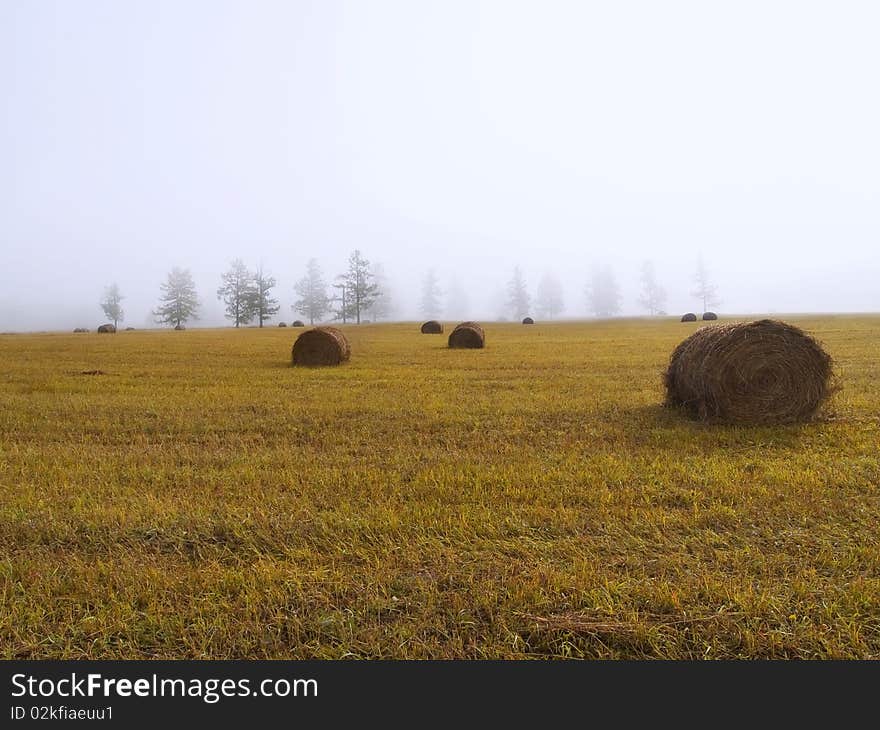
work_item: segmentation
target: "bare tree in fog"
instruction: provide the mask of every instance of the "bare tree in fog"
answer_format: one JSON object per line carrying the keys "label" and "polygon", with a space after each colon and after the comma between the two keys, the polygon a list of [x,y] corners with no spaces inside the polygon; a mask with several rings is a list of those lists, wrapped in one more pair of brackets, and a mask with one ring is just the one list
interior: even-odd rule
{"label": "bare tree in fog", "polygon": [[665,289],[657,282],[655,266],[653,261],[647,260],[641,265],[640,277],[642,288],[642,292],[638,301],[639,305],[647,309],[650,315],[653,316],[661,313],[666,299],[666,294]]}
{"label": "bare tree in fog", "polygon": [[460,284],[457,279],[453,278],[446,289],[445,304],[445,315],[451,318],[465,318],[469,317],[470,300],[467,293]]}
{"label": "bare tree in fog", "polygon": [[223,301],[226,306],[226,318],[231,320],[236,328],[251,321],[256,313],[257,295],[254,277],[239,257],[231,262],[230,269],[221,276],[222,284],[217,291],[217,299]]}
{"label": "bare tree in fog", "polygon": [[341,308],[337,313],[337,317],[347,323],[348,318],[352,318],[360,325],[362,313],[370,307],[378,295],[378,288],[374,281],[374,275],[370,267],[369,261],[365,259],[359,250],[354,250],[349,258],[349,267],[347,272],[337,277],[339,282],[338,287],[342,289]]}
{"label": "bare tree in fog", "polygon": [[696,287],[691,294],[702,301],[703,313],[720,304],[720,300],[717,293],[717,286],[712,283],[706,266],[702,257],[700,256],[694,278]]}
{"label": "bare tree in fog", "polygon": [[181,326],[190,319],[197,319],[199,301],[191,274],[189,270],[175,267],[169,273],[166,281],[160,285],[161,291],[160,304],[153,313],[157,323]]}
{"label": "bare tree in fog", "polygon": [[321,269],[316,259],[312,258],[308,262],[306,276],[299,280],[294,287],[296,294],[300,297],[293,305],[294,310],[308,319],[311,325],[314,325],[315,321],[319,321],[331,310],[330,299]]}
{"label": "bare tree in fog", "polygon": [[618,284],[613,272],[609,266],[596,265],[593,269],[586,291],[587,302],[589,310],[597,317],[610,317],[619,313],[621,305],[621,296]]}
{"label": "bare tree in fog", "polygon": [[390,319],[395,309],[395,304],[387,275],[382,264],[377,262],[372,267],[372,272],[374,283],[376,287],[375,296],[373,302],[365,309],[372,321],[378,321]]}
{"label": "bare tree in fog", "polygon": [[537,288],[536,305],[536,311],[539,317],[552,319],[564,309],[564,298],[562,286],[558,278],[554,275],[550,273],[546,273],[540,281]]}
{"label": "bare tree in fog", "polygon": [[507,292],[507,303],[516,319],[520,319],[528,315],[531,304],[531,298],[529,294],[519,266],[515,266],[512,278],[508,283]]}
{"label": "bare tree in fog", "polygon": [[422,291],[422,295],[420,303],[420,311],[423,316],[428,319],[435,319],[439,317],[442,309],[441,304],[442,290],[440,289],[439,282],[434,269],[432,268],[427,273],[423,281]]}
{"label": "bare tree in fog", "polygon": [[278,301],[271,296],[271,291],[276,285],[276,279],[264,272],[262,266],[253,274],[252,304],[251,302],[252,310],[258,321],[260,329],[264,326],[264,322],[276,314],[279,310],[279,306]]}
{"label": "bare tree in fog", "polygon": [[102,301],[101,300],[100,305],[107,318],[113,321],[114,327],[118,327],[118,322],[124,320],[124,312],[121,305],[123,297],[120,292],[117,284],[113,283],[105,289]]}

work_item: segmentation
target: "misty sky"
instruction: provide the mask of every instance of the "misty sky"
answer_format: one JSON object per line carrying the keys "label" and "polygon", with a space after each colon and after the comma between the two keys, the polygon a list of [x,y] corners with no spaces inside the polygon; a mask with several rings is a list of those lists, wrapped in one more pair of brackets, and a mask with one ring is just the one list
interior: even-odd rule
{"label": "misty sky", "polygon": [[204,303],[202,324],[224,323],[216,292],[220,274],[237,255],[277,276],[282,319],[291,319],[292,286],[314,255],[329,279],[341,271],[352,248],[385,265],[400,318],[417,319],[421,279],[434,266],[444,289],[454,280],[469,293],[473,319],[498,316],[500,292],[518,263],[533,291],[544,272],[555,272],[564,284],[567,316],[587,316],[584,287],[593,264],[610,264],[624,292],[623,314],[638,314],[639,263],[653,258],[672,313],[698,309],[691,279],[701,254],[720,289],[720,312],[880,311],[880,98],[878,92],[880,6],[872,2],[614,2],[366,0],[359,2],[0,0],[0,330],[93,328],[105,319],[98,305],[105,284],[119,282],[130,326],[146,327],[166,273],[173,265],[191,268]]}

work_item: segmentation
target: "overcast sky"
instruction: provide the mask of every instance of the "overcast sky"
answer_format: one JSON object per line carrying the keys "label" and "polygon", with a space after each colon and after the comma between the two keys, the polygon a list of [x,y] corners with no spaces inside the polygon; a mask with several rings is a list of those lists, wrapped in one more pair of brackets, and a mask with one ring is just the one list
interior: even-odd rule
{"label": "overcast sky", "polygon": [[144,327],[171,266],[191,268],[204,304],[203,324],[223,323],[216,292],[220,274],[237,255],[274,273],[287,320],[294,286],[310,257],[318,258],[328,279],[341,271],[352,248],[385,267],[400,318],[417,319],[421,279],[434,266],[444,289],[454,281],[469,294],[473,318],[497,316],[499,292],[519,264],[533,292],[544,272],[555,272],[565,286],[566,316],[587,316],[584,290],[592,265],[610,264],[623,290],[623,314],[638,314],[639,263],[654,259],[672,313],[698,309],[691,279],[701,254],[718,285],[722,312],[880,311],[880,42],[880,5],[869,1],[601,2],[407,0],[346,2],[143,0],[0,0],[0,330],[92,328],[105,319],[97,305],[105,285],[116,281],[126,296],[127,324]]}

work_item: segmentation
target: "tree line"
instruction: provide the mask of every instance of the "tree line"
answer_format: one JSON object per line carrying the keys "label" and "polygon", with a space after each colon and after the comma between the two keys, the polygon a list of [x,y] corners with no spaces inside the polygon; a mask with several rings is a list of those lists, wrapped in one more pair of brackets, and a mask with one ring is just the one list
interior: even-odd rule
{"label": "tree line", "polygon": [[[296,296],[292,309],[313,325],[330,317],[343,323],[359,323],[387,318],[393,309],[391,296],[382,265],[372,265],[358,249],[349,256],[347,270],[335,277],[335,283],[329,285],[317,260],[309,259],[304,276],[293,285]],[[225,317],[236,327],[255,323],[261,328],[279,312],[280,306],[273,294],[277,281],[261,267],[250,271],[242,259],[236,257],[222,276],[216,295],[225,307]],[[539,281],[533,302],[520,267],[516,266],[505,290],[504,310],[518,320],[532,314],[544,319],[555,319],[565,308],[563,286],[555,275],[547,273]],[[158,324],[180,326],[198,318],[201,304],[189,269],[174,267],[160,286],[160,299],[152,314]],[[623,298],[611,267],[598,265],[593,268],[584,292],[588,310],[597,317],[612,317],[620,313]],[[467,295],[455,281],[445,293],[433,268],[423,278],[419,310],[426,319],[434,319],[451,310],[463,316],[467,309]],[[666,291],[659,282],[653,261],[645,261],[639,271],[640,289],[638,304],[652,316],[665,314]],[[720,303],[704,262],[700,258],[694,278],[696,286],[691,294],[701,302],[704,312]],[[116,327],[124,318],[123,297],[116,283],[106,287],[100,306]]]}

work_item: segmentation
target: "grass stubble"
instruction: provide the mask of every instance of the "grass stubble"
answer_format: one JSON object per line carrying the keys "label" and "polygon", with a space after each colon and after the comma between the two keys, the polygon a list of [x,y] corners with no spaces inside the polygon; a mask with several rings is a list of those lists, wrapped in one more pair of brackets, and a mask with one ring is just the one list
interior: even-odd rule
{"label": "grass stubble", "polygon": [[835,359],[839,384],[831,415],[807,425],[772,427],[705,426],[663,406],[662,376],[672,349],[697,326],[669,320],[544,324],[487,324],[486,350],[449,350],[444,340],[420,336],[417,324],[348,326],[353,360],[340,368],[290,368],[292,334],[279,328],[128,332],[115,335],[25,334],[0,336],[0,657],[5,658],[880,658],[880,388],[880,317],[856,316],[793,319],[821,340]]}

